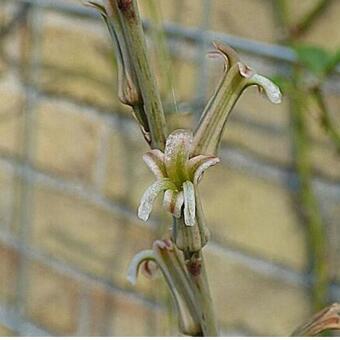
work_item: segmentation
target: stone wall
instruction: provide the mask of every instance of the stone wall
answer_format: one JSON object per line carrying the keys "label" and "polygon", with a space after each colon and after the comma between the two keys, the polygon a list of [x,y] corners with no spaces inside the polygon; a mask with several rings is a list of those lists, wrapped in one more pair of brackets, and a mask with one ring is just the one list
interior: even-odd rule
{"label": "stone wall", "polygon": [[[136,207],[145,188],[153,179],[140,157],[147,148],[128,110],[118,102],[116,94],[116,79],[108,35],[101,21],[87,11],[75,0],[45,1],[29,8],[27,21],[23,21],[0,41],[0,335],[175,335],[174,321],[168,317],[169,299],[161,279],[151,282],[141,277],[136,287],[131,287],[126,280],[127,264],[135,252],[150,247],[152,240],[164,233],[157,228],[160,220],[167,227],[170,220],[156,212],[148,225],[136,219]],[[203,180],[201,189],[214,240],[206,247],[208,272],[220,326],[225,335],[286,335],[312,312],[308,288],[309,256],[304,228],[292,196],[296,190],[296,176],[291,170],[292,163],[287,100],[280,106],[273,106],[250,88],[237,105],[226,130],[221,154],[222,164],[208,172]],[[275,22],[269,2],[258,0],[225,0],[204,1],[192,0],[171,1],[163,0],[161,4],[166,19],[189,29],[199,27],[268,43],[275,43]],[[312,118],[313,140],[312,154],[315,167],[314,183],[327,225],[333,281],[331,291],[333,300],[340,299],[339,270],[340,162],[326,137]],[[208,95],[221,70],[221,65],[201,59],[202,52],[194,43],[178,39],[173,41],[174,85],[180,112],[168,116],[174,127],[190,125],[199,115],[189,113],[198,93]],[[334,2],[304,40],[331,48],[339,47],[338,22],[340,3]],[[2,0],[0,4],[0,23],[7,24],[23,2]],[[275,62],[245,53],[244,57],[268,74],[274,74],[279,66]],[[315,0],[292,2],[291,12],[298,18]],[[327,99],[335,113],[340,103],[336,90],[331,90]],[[148,13],[142,0],[143,13]]]}

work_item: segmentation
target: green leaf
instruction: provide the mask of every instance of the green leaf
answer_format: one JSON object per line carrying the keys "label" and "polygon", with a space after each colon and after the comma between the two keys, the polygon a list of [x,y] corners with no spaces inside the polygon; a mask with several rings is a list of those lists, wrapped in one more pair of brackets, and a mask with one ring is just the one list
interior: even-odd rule
{"label": "green leaf", "polygon": [[310,71],[316,75],[319,76],[323,75],[327,70],[333,58],[333,56],[326,50],[321,47],[300,45],[295,47],[296,54],[299,62]]}

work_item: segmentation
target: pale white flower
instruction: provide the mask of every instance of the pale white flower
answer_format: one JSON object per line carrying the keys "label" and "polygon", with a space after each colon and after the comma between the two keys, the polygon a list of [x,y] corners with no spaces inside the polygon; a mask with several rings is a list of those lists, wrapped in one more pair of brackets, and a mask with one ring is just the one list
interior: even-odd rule
{"label": "pale white flower", "polygon": [[156,177],[156,181],[150,186],[147,189],[143,195],[138,211],[138,217],[145,221],[149,218],[155,199],[159,194],[164,192],[163,203],[164,207],[174,216],[180,218],[183,209],[185,225],[190,226],[195,225],[196,219],[196,211],[195,188],[199,181],[203,173],[207,168],[216,164],[220,161],[218,157],[206,155],[200,155],[190,158],[193,136],[190,131],[179,129],[170,134],[167,139],[164,154],[162,151],[155,149],[146,153],[143,158],[145,162]]}

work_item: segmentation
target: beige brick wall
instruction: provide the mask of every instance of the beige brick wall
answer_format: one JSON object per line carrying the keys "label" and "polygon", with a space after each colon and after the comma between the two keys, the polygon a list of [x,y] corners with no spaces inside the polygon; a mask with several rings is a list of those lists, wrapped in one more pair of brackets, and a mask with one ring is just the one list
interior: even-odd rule
{"label": "beige brick wall", "polygon": [[287,334],[287,329],[294,329],[297,320],[303,320],[308,316],[309,306],[307,293],[304,289],[278,279],[276,280],[265,275],[257,272],[232,258],[224,254],[223,250],[209,250],[207,260],[208,273],[212,279],[210,284],[212,291],[219,322],[222,327],[227,329],[242,325],[242,327],[252,332],[257,335],[264,335],[271,334],[277,336]]}
{"label": "beige brick wall", "polygon": [[[0,321],[0,335],[12,335],[23,319],[33,332],[47,332],[53,335],[159,335],[174,334],[174,320],[169,315],[169,299],[161,278],[151,282],[142,277],[135,288],[126,282],[126,268],[134,253],[150,246],[155,238],[164,235],[170,223],[157,206],[152,216],[152,222],[148,225],[136,219],[136,209],[141,195],[153,177],[142,162],[142,155],[147,148],[127,108],[119,104],[116,94],[116,77],[107,33],[99,20],[62,13],[56,9],[39,10],[38,39],[24,41],[29,56],[35,55],[37,66],[33,81],[23,79],[21,71],[23,57],[22,38],[28,36],[23,29],[16,29],[0,43],[0,309],[11,310],[16,307],[10,317]],[[218,320],[224,334],[269,335],[286,335],[311,313],[310,297],[303,283],[309,268],[309,256],[304,229],[292,196],[292,183],[288,181],[288,170],[292,164],[289,133],[288,104],[285,99],[281,106],[272,106],[253,89],[249,89],[237,106],[229,122],[223,141],[223,163],[205,175],[201,189],[207,218],[211,226],[213,240],[206,250],[209,277]],[[312,152],[316,175],[316,187],[323,210],[329,237],[331,267],[335,285],[340,278],[339,266],[340,162],[325,135],[311,119],[314,142]],[[260,0],[235,1],[212,0],[210,29],[271,43],[275,41],[275,24],[270,5]],[[189,58],[196,50],[189,44],[176,58],[174,76],[177,102],[193,100],[197,87],[197,65]],[[204,12],[199,0],[173,1],[161,0],[164,18],[191,27],[200,26]],[[332,48],[339,45],[338,36],[331,33],[338,28],[337,16],[340,4],[334,1],[332,5],[305,40]],[[183,112],[169,116],[172,127],[189,127],[195,119],[184,106]],[[15,9],[14,1],[0,3],[0,24],[7,21]],[[205,80],[209,92],[221,71],[220,64],[211,62],[208,70],[212,76]],[[292,2],[291,9],[297,19],[315,0]],[[334,112],[338,115],[339,96],[333,93],[327,99]],[[275,74],[275,67],[253,58],[257,67]],[[78,1],[60,1],[59,5],[79,5]],[[30,152],[28,164],[23,152],[28,146]],[[163,227],[156,228],[161,219]],[[147,7],[142,12],[148,16]],[[31,130],[27,139],[28,126]]]}

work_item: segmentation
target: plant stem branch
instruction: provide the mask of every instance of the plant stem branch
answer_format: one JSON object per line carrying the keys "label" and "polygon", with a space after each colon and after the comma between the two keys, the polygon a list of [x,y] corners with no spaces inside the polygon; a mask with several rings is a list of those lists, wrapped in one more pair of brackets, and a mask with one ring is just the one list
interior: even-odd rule
{"label": "plant stem branch", "polygon": [[321,124],[335,145],[336,149],[340,154],[340,132],[335,128],[333,123],[327,106],[321,89],[320,87],[316,87],[311,90],[311,92],[317,103],[320,109],[321,113]]}
{"label": "plant stem branch", "polygon": [[[311,291],[313,307],[317,311],[326,304],[328,299],[329,277],[327,242],[326,230],[321,215],[319,205],[312,186],[312,166],[309,154],[311,147],[307,129],[306,112],[303,100],[306,95],[300,84],[301,77],[299,67],[295,65],[288,90],[290,107],[289,111],[291,123],[292,142],[294,157],[295,168],[298,176],[298,200],[301,206],[302,212],[307,230],[307,238],[312,259],[312,267],[313,281]],[[293,45],[296,41],[297,35],[292,34],[292,30],[289,26],[289,21],[286,0],[280,0],[281,6],[274,6],[275,11],[285,10],[284,14],[277,13],[277,17],[282,18],[279,22],[283,31],[291,33],[281,42],[287,45]],[[306,18],[301,26],[303,31],[307,30],[315,19],[319,16],[329,1],[321,0],[311,13],[306,15]]]}
{"label": "plant stem branch", "polygon": [[288,38],[289,34],[288,29],[289,25],[288,18],[288,11],[287,4],[285,0],[272,0],[272,4],[274,9],[274,15],[277,21],[279,29],[279,39],[278,37],[279,42],[283,42]]}
{"label": "plant stem branch", "polygon": [[156,46],[157,54],[157,60],[159,68],[160,73],[160,77],[162,81],[161,94],[166,103],[169,103],[170,109],[174,110],[175,106],[174,97],[174,74],[172,70],[171,60],[169,48],[166,39],[166,34],[163,25],[163,20],[161,10],[160,2],[157,0],[146,0],[145,3],[150,14],[151,20],[151,32],[154,42]]}
{"label": "plant stem branch", "polygon": [[297,38],[304,34],[311,26],[315,21],[326,9],[330,3],[332,1],[328,0],[319,0],[317,4],[296,24],[289,30],[291,39],[292,38]]}
{"label": "plant stem branch", "polygon": [[167,134],[166,127],[166,123],[159,91],[156,85],[156,80],[150,66],[142,25],[136,0],[109,0],[111,5],[112,6],[116,6],[119,14],[131,59],[136,72],[137,78],[142,95],[144,104],[144,108],[146,113],[149,125],[151,138],[151,147],[162,150],[164,149]]}
{"label": "plant stem branch", "polygon": [[200,307],[200,315],[202,330],[204,336],[218,336],[218,332],[216,320],[214,315],[213,306],[210,290],[207,277],[203,255],[202,251],[191,254],[188,256],[186,256],[186,263],[190,278],[193,285],[197,290],[198,293],[196,297],[198,304]]}
{"label": "plant stem branch", "polygon": [[0,27],[0,39],[2,39],[12,32],[12,31],[22,23],[24,22],[28,13],[29,9],[32,5],[25,3],[21,5],[17,11],[10,20],[10,21],[3,26]]}
{"label": "plant stem branch", "polygon": [[[308,240],[312,255],[312,269],[314,281],[312,288],[313,306],[315,310],[319,310],[320,308],[324,307],[328,299],[329,271],[327,257],[327,240],[318,202],[312,187],[312,165],[309,157],[310,143],[307,132],[305,111],[303,105],[303,100],[305,93],[299,89],[297,83],[290,96],[290,110],[292,129],[292,135],[296,170],[298,175],[299,183],[298,199],[302,207],[302,213],[308,229]],[[296,70],[293,76],[295,82],[297,82],[299,76]]]}

